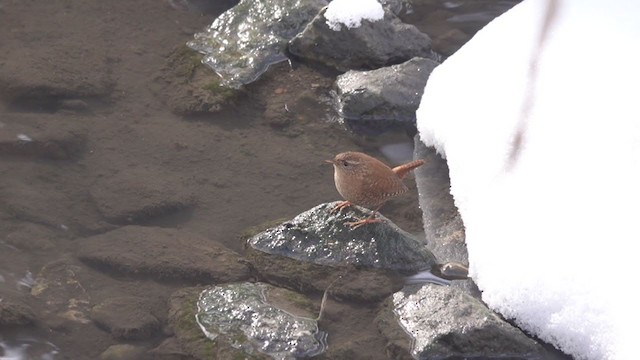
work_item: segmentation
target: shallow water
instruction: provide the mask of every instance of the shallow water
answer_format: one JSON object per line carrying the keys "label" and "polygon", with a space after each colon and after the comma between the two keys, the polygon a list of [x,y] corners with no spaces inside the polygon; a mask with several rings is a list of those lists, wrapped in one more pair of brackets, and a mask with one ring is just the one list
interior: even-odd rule
{"label": "shallow water", "polygon": [[[174,94],[160,81],[169,53],[211,22],[221,3],[143,0],[135,4],[91,0],[77,3],[55,0],[44,3],[5,1],[0,4],[0,106],[0,282],[0,299],[23,302],[33,310],[37,321],[29,328],[0,329],[0,359],[95,359],[112,344],[130,343],[151,350],[172,334],[160,331],[138,341],[117,338],[88,319],[92,307],[113,297],[134,296],[147,300],[159,321],[166,321],[167,299],[174,290],[199,283],[194,280],[176,282],[118,274],[92,267],[76,259],[77,249],[87,237],[130,224],[176,228],[200,235],[242,254],[245,246],[238,238],[247,228],[280,218],[289,218],[318,204],[338,199],[331,168],[321,161],[345,150],[365,151],[393,165],[411,158],[412,132],[401,129],[374,136],[349,133],[338,123],[327,99],[336,73],[298,63],[273,66],[260,80],[248,86],[235,102],[220,112],[188,116],[173,114],[166,99]],[[453,45],[439,39],[455,28],[468,36],[512,3],[503,1],[426,1],[404,18],[434,37],[434,46],[458,48],[466,37],[456,38]],[[323,330],[329,333],[329,347],[349,349],[369,359],[385,359],[384,341],[372,325],[377,304],[352,304],[328,299]],[[409,180],[410,194],[388,203],[381,212],[405,230],[420,236],[423,232],[414,184]],[[112,212],[119,214],[159,197],[183,206],[168,207],[145,218],[107,216]],[[30,149],[14,142],[19,138],[33,140]],[[44,278],[50,287],[33,289]]]}

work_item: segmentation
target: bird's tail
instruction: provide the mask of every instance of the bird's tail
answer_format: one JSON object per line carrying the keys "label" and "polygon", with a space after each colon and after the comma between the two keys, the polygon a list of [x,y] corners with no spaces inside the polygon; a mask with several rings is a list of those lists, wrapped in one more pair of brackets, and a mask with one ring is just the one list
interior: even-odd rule
{"label": "bird's tail", "polygon": [[393,172],[397,174],[399,178],[404,178],[409,172],[410,171],[424,164],[425,162],[424,160],[420,159],[392,168]]}

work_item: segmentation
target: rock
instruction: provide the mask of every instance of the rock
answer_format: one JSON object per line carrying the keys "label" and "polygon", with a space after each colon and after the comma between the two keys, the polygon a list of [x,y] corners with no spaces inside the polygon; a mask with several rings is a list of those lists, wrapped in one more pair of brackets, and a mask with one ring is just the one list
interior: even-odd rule
{"label": "rock", "polygon": [[256,80],[272,64],[287,60],[284,53],[288,41],[302,30],[307,23],[328,3],[324,0],[241,0],[236,6],[219,16],[204,32],[196,34],[193,40],[186,44],[191,48],[205,54],[203,62],[221,76],[223,85],[236,88]]}
{"label": "rock", "polygon": [[304,30],[289,41],[289,50],[293,55],[334,68],[340,71],[374,69],[407,61],[414,57],[422,57],[438,60],[439,56],[431,51],[431,40],[429,36],[419,31],[415,26],[403,23],[397,16],[386,8],[383,20],[372,22],[368,20],[363,20],[361,26],[353,28],[342,27],[340,31],[335,31],[330,29],[324,16],[325,8],[308,24]]}
{"label": "rock", "polygon": [[[309,357],[322,353],[326,347],[326,333],[319,330],[315,319],[294,315],[291,307],[296,308],[303,296],[284,289],[278,289],[279,293],[275,298],[269,294],[277,290],[273,286],[261,283],[238,283],[212,287],[205,290],[200,294],[196,319],[206,336],[217,343],[223,342],[233,347],[240,348],[250,354],[257,351],[279,359],[289,359]],[[286,302],[286,310],[281,307],[280,302]],[[306,313],[305,309],[297,308],[299,312]]]}
{"label": "rock", "polygon": [[183,182],[182,178],[151,169],[141,168],[134,168],[99,179],[90,189],[91,196],[100,213],[110,222],[120,224],[142,223],[157,217],[168,215],[191,208],[195,202],[195,198],[186,188],[176,185]]}
{"label": "rock", "polygon": [[35,116],[31,114],[12,114],[0,133],[0,158],[7,157],[53,160],[76,160],[81,156],[86,147],[86,137],[84,131],[68,126],[58,121],[58,126],[43,126],[47,122],[56,121],[56,119],[48,118],[42,119],[43,116]]}
{"label": "rock", "polygon": [[360,207],[354,206],[335,214],[330,213],[338,202],[322,204],[302,213],[290,220],[256,235],[249,239],[248,243],[252,248],[268,254],[283,256],[297,260],[332,267],[355,265],[359,267],[387,269],[404,272],[410,272],[431,267],[435,262],[435,258],[422,243],[396,226],[389,220],[380,215],[382,222],[370,224],[354,229],[344,225],[344,222],[369,216],[371,211]]}
{"label": "rock", "polygon": [[146,352],[146,350],[144,347],[127,344],[116,344],[108,347],[100,356],[99,360],[136,360],[142,358]]}
{"label": "rock", "polygon": [[241,349],[235,348],[223,341],[213,341],[207,338],[198,324],[195,319],[197,308],[197,303],[200,295],[205,288],[200,287],[196,288],[188,288],[180,290],[172,294],[169,300],[168,324],[174,333],[180,348],[188,355],[190,359],[194,358],[198,360],[225,359],[268,360],[273,358],[260,353],[248,354]]}
{"label": "rock", "polygon": [[250,275],[249,270],[239,255],[206,238],[180,230],[152,227],[126,226],[109,232],[87,238],[80,242],[77,255],[79,259],[88,264],[104,271],[147,277],[158,280],[177,280],[195,283],[200,282],[227,282],[247,279]]}
{"label": "rock", "polygon": [[126,340],[135,340],[148,339],[157,333],[160,329],[160,322],[149,310],[149,305],[145,299],[131,296],[110,298],[92,308],[89,316],[98,326],[107,329],[116,338]]}
{"label": "rock", "polygon": [[465,242],[464,227],[450,190],[449,170],[446,161],[436,153],[433,148],[427,148],[416,135],[414,157],[426,160],[424,165],[414,170],[416,182],[418,188],[420,207],[423,212],[423,222],[429,248],[437,255],[439,260],[446,262],[457,262],[468,265],[468,256]]}
{"label": "rock", "polygon": [[382,310],[376,321],[380,330],[389,341],[389,347],[396,358],[439,359],[451,358],[520,359],[545,359],[545,352],[542,347],[519,330],[503,320],[490,310],[480,301],[454,288],[431,284],[426,284],[419,287],[414,286],[408,287],[393,295]]}
{"label": "rock", "polygon": [[[21,61],[11,61],[3,62],[0,67],[0,100],[6,103],[10,109],[29,112],[57,112],[67,100],[95,100],[102,98],[106,100],[113,90],[115,83],[111,77],[110,67],[112,63],[107,57],[94,54],[87,54],[90,50],[80,46],[71,47],[64,44],[57,46],[55,41],[65,41],[65,37],[59,36],[60,39],[50,41],[44,46],[24,46],[11,48],[11,55],[5,54]],[[99,59],[90,63],[85,59]],[[39,70],[44,66],[48,67],[47,71]],[[33,74],[47,74],[40,77]]]}
{"label": "rock", "polygon": [[4,291],[0,292],[0,328],[4,329],[9,327],[24,326],[33,324],[36,320],[35,314],[31,307],[19,296],[10,294]]}
{"label": "rock", "polygon": [[23,181],[17,181],[0,188],[0,210],[17,220],[39,224],[58,229],[92,233],[109,227],[99,221],[99,214],[78,194],[73,192],[77,189],[68,190],[55,183],[44,181],[31,181],[27,183]]}
{"label": "rock", "polygon": [[[465,239],[465,232],[462,220],[450,191],[449,171],[446,161],[431,148],[427,148],[417,135],[414,142],[414,157],[425,160],[425,164],[414,170],[415,177],[419,195],[419,201],[423,214],[423,220],[425,235],[427,239],[427,246],[442,263],[454,262],[469,267],[468,254]],[[453,281],[451,286],[462,290],[473,297],[480,298],[481,293],[473,281],[470,279],[466,280]]]}
{"label": "rock", "polygon": [[343,119],[374,121],[378,120],[389,121],[408,122],[415,124],[417,110],[428,78],[431,72],[440,64],[430,59],[420,58],[414,58],[404,63],[369,71],[349,71],[337,78],[335,85],[337,111]]}
{"label": "rock", "polygon": [[410,0],[381,0],[380,3],[386,8],[390,11],[397,16],[405,15],[413,12],[412,1]]}
{"label": "rock", "polygon": [[31,289],[31,295],[48,305],[42,315],[48,320],[61,323],[66,322],[77,324],[89,324],[88,313],[91,305],[90,296],[85,289],[81,275],[84,277],[84,269],[71,259],[66,258],[62,258],[46,264],[39,272],[36,277],[35,283]]}
{"label": "rock", "polygon": [[151,90],[166,103],[175,114],[187,116],[208,113],[215,113],[223,109],[226,105],[231,104],[242,93],[237,90],[222,85],[220,77],[201,63],[199,54],[183,45],[174,49],[168,54],[166,63],[154,80]]}
{"label": "rock", "polygon": [[58,232],[51,228],[29,222],[19,224],[17,228],[6,236],[5,241],[8,244],[22,250],[33,251],[37,251],[48,250],[54,247],[54,243],[52,240],[58,236]]}

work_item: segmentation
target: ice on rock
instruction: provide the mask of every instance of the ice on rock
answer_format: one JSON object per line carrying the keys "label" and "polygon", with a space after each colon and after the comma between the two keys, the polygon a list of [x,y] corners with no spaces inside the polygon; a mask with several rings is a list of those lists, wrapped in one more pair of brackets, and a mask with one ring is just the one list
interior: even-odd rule
{"label": "ice on rock", "polygon": [[376,0],[333,0],[329,5],[324,16],[327,20],[327,24],[333,31],[340,31],[342,24],[349,28],[360,27],[362,20],[366,20],[375,21],[383,19],[384,15],[384,10],[381,4]]}

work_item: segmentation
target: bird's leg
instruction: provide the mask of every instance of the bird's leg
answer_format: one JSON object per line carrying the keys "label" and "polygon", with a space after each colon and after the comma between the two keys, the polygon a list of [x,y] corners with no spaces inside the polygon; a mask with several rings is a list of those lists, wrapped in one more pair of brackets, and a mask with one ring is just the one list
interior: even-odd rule
{"label": "bird's leg", "polygon": [[376,213],[378,213],[378,210],[383,206],[381,205],[375,209],[369,217],[352,222],[345,222],[344,224],[350,227],[352,228],[350,229],[355,229],[363,225],[371,223],[375,223],[382,222],[383,220],[379,218],[375,218]]}
{"label": "bird's leg", "polygon": [[339,212],[344,209],[349,207],[353,204],[349,201],[341,201],[329,212],[332,214]]}

